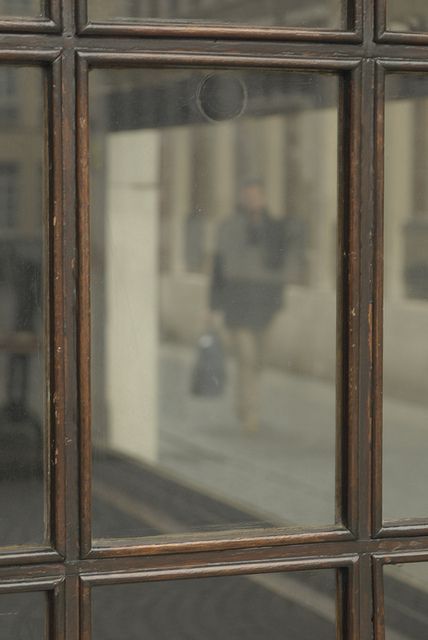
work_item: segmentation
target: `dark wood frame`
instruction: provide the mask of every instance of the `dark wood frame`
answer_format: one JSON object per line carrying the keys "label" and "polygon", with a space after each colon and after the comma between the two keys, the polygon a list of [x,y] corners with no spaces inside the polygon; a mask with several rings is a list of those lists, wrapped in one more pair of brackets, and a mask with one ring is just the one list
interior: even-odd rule
{"label": "dark wood frame", "polygon": [[373,418],[374,440],[373,444],[374,460],[373,514],[374,532],[377,537],[388,538],[407,536],[419,536],[428,534],[428,522],[422,518],[403,521],[384,521],[382,513],[382,447],[383,425],[383,411],[382,394],[378,392],[383,388],[382,354],[383,336],[383,263],[384,247],[383,243],[384,233],[384,198],[383,188],[384,166],[384,149],[383,138],[385,109],[385,78],[387,74],[400,73],[428,73],[428,62],[421,60],[406,60],[402,61],[388,60],[379,60],[377,64],[376,117],[376,136],[377,144],[375,164],[378,185],[377,189],[376,216],[375,279],[377,283],[377,293],[374,306],[374,358],[373,362],[374,376],[373,403]]}
{"label": "dark wood frame", "polygon": [[[382,419],[383,129],[384,76],[387,71],[428,71],[427,54],[428,34],[400,34],[385,31],[386,0],[350,0],[353,29],[341,32],[190,25],[157,25],[87,24],[84,0],[51,0],[46,20],[0,20],[0,64],[41,65],[47,69],[49,142],[52,165],[48,222],[50,323],[50,405],[51,539],[46,547],[0,549],[0,592],[42,590],[56,593],[51,638],[89,639],[90,589],[97,585],[150,580],[324,568],[344,569],[349,575],[339,632],[344,638],[370,640],[373,630],[372,611],[377,640],[383,639],[382,566],[386,562],[420,561],[428,559],[428,523],[382,523]],[[343,525],[321,531],[254,533],[231,532],[216,537],[199,536],[167,542],[160,540],[117,540],[93,549],[90,528],[90,388],[88,176],[87,70],[90,66],[221,66],[332,70],[347,78],[348,91],[341,100],[341,175],[340,204],[342,233],[338,245],[342,256],[339,303],[338,424],[338,514]]]}
{"label": "dark wood frame", "polygon": [[355,567],[357,560],[356,556],[343,558],[334,562],[319,560],[304,560],[265,562],[230,563],[219,565],[214,568],[202,567],[168,570],[159,569],[142,571],[124,572],[119,577],[116,573],[94,574],[87,574],[82,578],[81,601],[81,609],[84,613],[81,617],[80,626],[81,640],[91,640],[91,590],[97,587],[109,585],[132,584],[147,582],[196,578],[204,579],[210,577],[249,575],[297,571],[331,569],[336,569],[338,573],[337,582],[339,587],[337,591],[338,631],[339,637],[358,637],[358,622],[353,612],[350,616],[345,615],[345,611],[356,612],[354,600],[358,588]]}
{"label": "dark wood frame", "polygon": [[428,554],[425,550],[421,552],[391,553],[374,554],[373,559],[374,606],[375,615],[374,618],[375,623],[374,628],[374,640],[385,640],[385,617],[384,594],[383,566],[387,565],[408,564],[413,563],[428,562]]}
{"label": "dark wood frame", "polygon": [[[347,311],[358,307],[358,291],[354,285],[358,271],[351,276],[348,260],[344,258],[339,269],[339,291],[344,291],[338,305],[338,324],[343,331],[339,331],[337,348],[338,358],[338,424],[347,424],[346,434],[338,427],[337,447],[340,452],[338,470],[337,497],[338,525],[327,530],[293,534],[285,531],[276,531],[269,535],[255,531],[244,534],[229,532],[223,535],[196,534],[168,542],[164,540],[103,541],[102,548],[92,547],[91,518],[91,417],[90,382],[87,368],[80,370],[79,388],[82,410],[81,463],[82,492],[81,505],[81,545],[86,557],[94,557],[168,553],[221,548],[236,548],[256,546],[268,541],[270,545],[293,541],[340,540],[352,537],[357,525],[357,507],[353,500],[356,491],[346,493],[351,481],[347,471],[356,466],[357,434],[354,413],[348,409],[356,406],[355,384],[348,380],[348,370],[357,370],[356,340],[350,332],[357,332],[353,315]],[[92,51],[78,55],[77,79],[78,105],[78,158],[89,158],[88,120],[88,72],[90,68],[111,67],[120,68],[187,67],[204,66],[250,68],[278,68],[286,70],[298,69],[342,72],[350,77],[344,78],[341,104],[341,118],[344,123],[343,110],[346,106],[350,125],[341,137],[342,180],[340,193],[339,242],[338,254],[358,256],[358,200],[351,202],[349,194],[352,187],[349,168],[352,154],[357,154],[359,145],[359,107],[354,97],[359,94],[357,87],[361,77],[358,60],[307,60],[240,57],[227,56],[152,54],[139,53],[130,55],[104,51],[100,53]],[[81,362],[90,362],[90,261],[88,239],[90,235],[89,212],[89,174],[87,164],[81,162],[78,169],[79,251],[79,350]],[[344,215],[345,210],[350,211],[349,218]],[[356,259],[351,266],[358,268]]]}
{"label": "dark wood frame", "polygon": [[[49,364],[48,370],[49,386],[56,390],[52,396],[52,403],[47,409],[46,439],[48,443],[46,473],[48,480],[47,490],[49,495],[48,526],[49,531],[46,545],[23,549],[11,548],[0,554],[0,565],[14,563],[32,563],[42,561],[56,561],[63,558],[65,553],[64,526],[65,517],[63,495],[65,483],[64,438],[62,427],[60,389],[63,388],[62,377],[63,360],[62,355],[63,336],[60,330],[62,323],[62,270],[60,259],[61,223],[61,207],[57,206],[55,210],[51,208],[45,224],[45,250],[48,255],[46,281],[46,289],[49,293],[47,300],[47,313],[49,330],[46,348]],[[61,202],[61,165],[62,151],[60,130],[60,97],[53,87],[61,85],[61,71],[60,50],[56,48],[52,50],[28,49],[24,51],[0,50],[0,64],[31,65],[44,68],[46,75],[45,81],[46,127],[46,155],[53,167],[47,186],[50,202]]]}
{"label": "dark wood frame", "polygon": [[378,2],[376,9],[376,34],[378,42],[393,43],[415,44],[428,45],[428,34],[421,32],[410,32],[390,31],[387,27],[387,5],[383,2]]}
{"label": "dark wood frame", "polygon": [[61,8],[59,0],[44,0],[44,15],[40,18],[29,18],[24,16],[21,18],[10,18],[4,19],[0,18],[0,33],[6,32],[23,33],[61,33]]}
{"label": "dark wood frame", "polygon": [[347,28],[342,30],[321,30],[292,28],[283,28],[231,25],[178,23],[170,19],[167,23],[159,21],[150,21],[150,24],[139,24],[135,22],[95,22],[89,20],[86,0],[77,0],[77,17],[78,33],[84,35],[141,36],[168,36],[173,37],[182,35],[184,29],[187,36],[207,38],[231,38],[275,40],[281,39],[296,40],[340,42],[362,42],[363,4],[362,0],[343,0]]}
{"label": "dark wood frame", "polygon": [[18,581],[10,580],[12,581],[5,580],[0,583],[0,595],[5,594],[31,593],[42,592],[46,593],[47,597],[47,624],[50,637],[59,638],[64,637],[65,601],[65,581],[63,577],[50,578],[28,579]]}

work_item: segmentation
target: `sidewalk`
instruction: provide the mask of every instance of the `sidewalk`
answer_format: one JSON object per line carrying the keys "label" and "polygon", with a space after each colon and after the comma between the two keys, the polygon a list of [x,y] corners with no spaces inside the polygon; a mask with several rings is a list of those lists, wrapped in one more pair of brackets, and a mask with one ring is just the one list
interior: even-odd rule
{"label": "sidewalk", "polygon": [[[190,396],[189,389],[194,354],[190,349],[168,345],[162,348],[161,366],[160,441],[160,466],[192,486],[281,525],[282,524],[317,526],[334,523],[335,475],[335,407],[334,388],[330,383],[267,369],[263,375],[262,405],[263,425],[257,434],[247,434],[241,431],[233,412],[234,364],[229,362],[229,375],[226,395],[217,399],[201,399]],[[388,517],[414,517],[428,514],[426,491],[428,472],[426,461],[428,446],[427,408],[387,399],[385,403],[386,444],[385,467],[385,512]],[[409,478],[413,484],[409,495]]]}
{"label": "sidewalk", "polygon": [[161,361],[160,452],[160,466],[196,487],[277,524],[320,525],[334,523],[334,445],[335,441],[333,389],[330,385],[271,371],[264,373],[262,396],[262,427],[256,435],[242,432],[234,413],[234,365],[229,363],[227,393],[218,399],[202,399],[191,396],[189,390],[194,354],[189,349],[168,346],[163,348]]}

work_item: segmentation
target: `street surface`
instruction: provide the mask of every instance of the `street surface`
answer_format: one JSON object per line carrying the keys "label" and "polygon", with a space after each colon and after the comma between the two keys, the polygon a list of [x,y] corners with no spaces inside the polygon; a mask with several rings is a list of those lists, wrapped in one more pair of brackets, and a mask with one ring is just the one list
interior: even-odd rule
{"label": "street surface", "polygon": [[[167,346],[162,351],[159,426],[159,459],[155,465],[99,452],[95,454],[93,525],[95,538],[189,534],[216,535],[225,530],[270,528],[278,526],[319,526],[334,523],[334,397],[332,384],[269,369],[263,375],[263,418],[259,433],[243,433],[233,411],[234,365],[228,364],[228,391],[218,399],[198,399],[188,393],[194,355],[190,350]],[[100,588],[94,591],[94,640],[164,640],[184,640],[257,639],[334,640],[334,576],[327,571],[295,574],[240,577]],[[385,399],[385,510],[389,517],[424,516],[428,510],[426,491],[428,477],[426,408]],[[0,479],[0,529],[2,545],[41,539],[42,482],[36,478],[18,476]],[[386,619],[390,626],[387,640],[419,640],[428,634],[428,571],[416,580],[406,571],[386,578]],[[0,615],[0,640],[16,640],[15,624],[20,608],[4,599]],[[39,629],[43,628],[43,610],[39,614],[32,608],[34,620],[27,640],[40,640]]]}

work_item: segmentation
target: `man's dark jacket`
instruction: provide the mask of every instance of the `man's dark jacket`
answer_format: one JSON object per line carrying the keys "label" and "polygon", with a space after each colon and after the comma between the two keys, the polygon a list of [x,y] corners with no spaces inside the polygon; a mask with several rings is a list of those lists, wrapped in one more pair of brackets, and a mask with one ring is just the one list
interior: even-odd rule
{"label": "man's dark jacket", "polygon": [[229,328],[249,328],[255,330],[261,330],[267,327],[275,314],[282,306],[285,280],[286,246],[285,220],[276,220],[264,210],[257,223],[253,222],[249,214],[241,210],[227,218],[220,226],[212,276],[210,301],[212,310],[223,310],[226,324]]}

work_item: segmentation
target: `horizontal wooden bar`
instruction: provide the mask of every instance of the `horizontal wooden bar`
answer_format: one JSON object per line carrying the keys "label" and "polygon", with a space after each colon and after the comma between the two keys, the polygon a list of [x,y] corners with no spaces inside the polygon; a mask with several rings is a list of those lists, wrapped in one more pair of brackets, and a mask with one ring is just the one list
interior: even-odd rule
{"label": "horizontal wooden bar", "polygon": [[91,21],[88,17],[87,0],[77,0],[76,5],[78,30],[79,34],[124,36],[137,37],[183,37],[237,39],[295,40],[316,41],[322,40],[332,42],[361,42],[363,35],[362,31],[363,15],[363,0],[348,0],[344,3],[346,12],[345,17],[347,25],[344,29],[296,28],[291,28],[286,25],[279,27],[263,27],[255,25],[231,24],[226,21],[222,24],[191,20],[152,20],[144,22],[144,20]]}
{"label": "horizontal wooden bar", "polygon": [[63,583],[64,579],[63,577],[54,577],[56,578],[34,579],[28,578],[28,579],[16,581],[17,580],[3,581],[0,584],[0,595],[15,593],[36,592],[53,590]]}
{"label": "horizontal wooden bar", "polygon": [[48,18],[33,19],[17,18],[15,19],[0,19],[0,33],[26,33],[24,34],[44,33],[48,34],[53,33],[61,33],[61,26],[54,19]]}
{"label": "horizontal wooden bar", "polygon": [[228,576],[250,575],[268,573],[334,569],[352,567],[358,562],[358,555],[332,559],[320,558],[303,558],[292,560],[282,560],[259,562],[235,563],[219,563],[214,566],[206,567],[187,567],[171,569],[156,569],[136,571],[110,572],[97,572],[92,574],[88,573],[81,576],[82,581],[87,585],[124,584],[137,583],[143,581],[155,581]]}
{"label": "horizontal wooden bar", "polygon": [[319,70],[352,70],[360,64],[360,59],[309,58],[304,58],[281,56],[273,57],[265,55],[252,56],[233,53],[226,55],[203,53],[145,52],[118,53],[114,51],[104,51],[100,52],[86,51],[80,49],[77,54],[92,67],[133,66],[171,66],[175,67],[196,65],[238,67],[257,67],[270,68],[274,67],[298,69]]}
{"label": "horizontal wooden bar", "polygon": [[298,543],[280,547],[270,546],[247,549],[229,549],[184,553],[166,554],[155,556],[131,556],[101,557],[42,564],[43,559],[35,560],[31,566],[25,566],[21,559],[17,559],[17,566],[0,567],[0,582],[30,579],[45,579],[52,580],[64,576],[79,576],[104,574],[111,575],[121,573],[135,574],[139,576],[145,572],[167,572],[205,570],[215,572],[219,566],[233,567],[248,573],[248,569],[256,565],[284,567],[307,562],[312,566],[325,567],[344,566],[351,558],[367,555],[388,559],[392,562],[421,562],[428,561],[428,536],[421,536],[417,538],[381,538],[364,541],[354,540],[343,540],[339,542]]}
{"label": "horizontal wooden bar", "polygon": [[42,563],[55,563],[63,560],[63,556],[55,550],[51,548],[35,547],[34,548],[28,547],[14,547],[10,548],[0,549],[0,566],[37,564]]}
{"label": "horizontal wooden bar", "polygon": [[[180,551],[155,555],[148,555],[140,549],[124,550],[119,554],[111,554],[108,549],[79,561],[77,570],[83,572],[92,572],[97,567],[103,571],[123,570],[128,569],[138,570],[142,568],[149,569],[186,566],[198,566],[221,562],[232,562],[282,560],[299,558],[327,558],[331,560],[345,556],[366,554],[423,552],[428,554],[428,535],[416,537],[381,538],[366,540],[344,539],[340,541],[328,541],[324,540],[303,542],[298,540],[293,544],[235,549],[229,548],[211,550],[195,549],[192,553]],[[118,544],[125,544],[125,541],[118,541]]]}
{"label": "horizontal wooden bar", "polygon": [[42,63],[52,63],[61,55],[61,49],[57,47],[50,49],[45,48],[41,49],[29,47],[28,49],[0,48],[0,63],[20,64],[31,65],[39,65]]}
{"label": "horizontal wooden bar", "polygon": [[379,33],[377,37],[377,41],[381,43],[395,44],[400,45],[406,44],[409,45],[413,45],[426,46],[428,43],[428,33],[414,32],[397,32],[385,30]]}
{"label": "horizontal wooden bar", "polygon": [[191,553],[212,550],[247,549],[270,546],[336,542],[353,539],[352,533],[344,528],[332,528],[330,530],[292,533],[280,532],[269,532],[265,530],[262,536],[260,531],[255,531],[252,536],[249,532],[242,533],[237,531],[235,535],[231,532],[220,534],[216,538],[211,534],[193,534],[181,537],[179,541],[177,539],[168,541],[160,537],[147,540],[130,539],[124,540],[105,540],[99,541],[99,546],[94,546],[88,553],[87,558],[116,557],[146,555],[158,555],[178,553]]}
{"label": "horizontal wooden bar", "polygon": [[268,27],[264,28],[248,26],[210,25],[195,24],[191,22],[176,23],[172,21],[160,23],[153,22],[144,24],[119,22],[115,23],[109,22],[89,22],[79,30],[79,35],[139,37],[189,37],[209,39],[211,38],[292,41],[356,43],[362,41],[362,35],[361,30],[324,30],[289,28],[285,27],[279,28]]}

